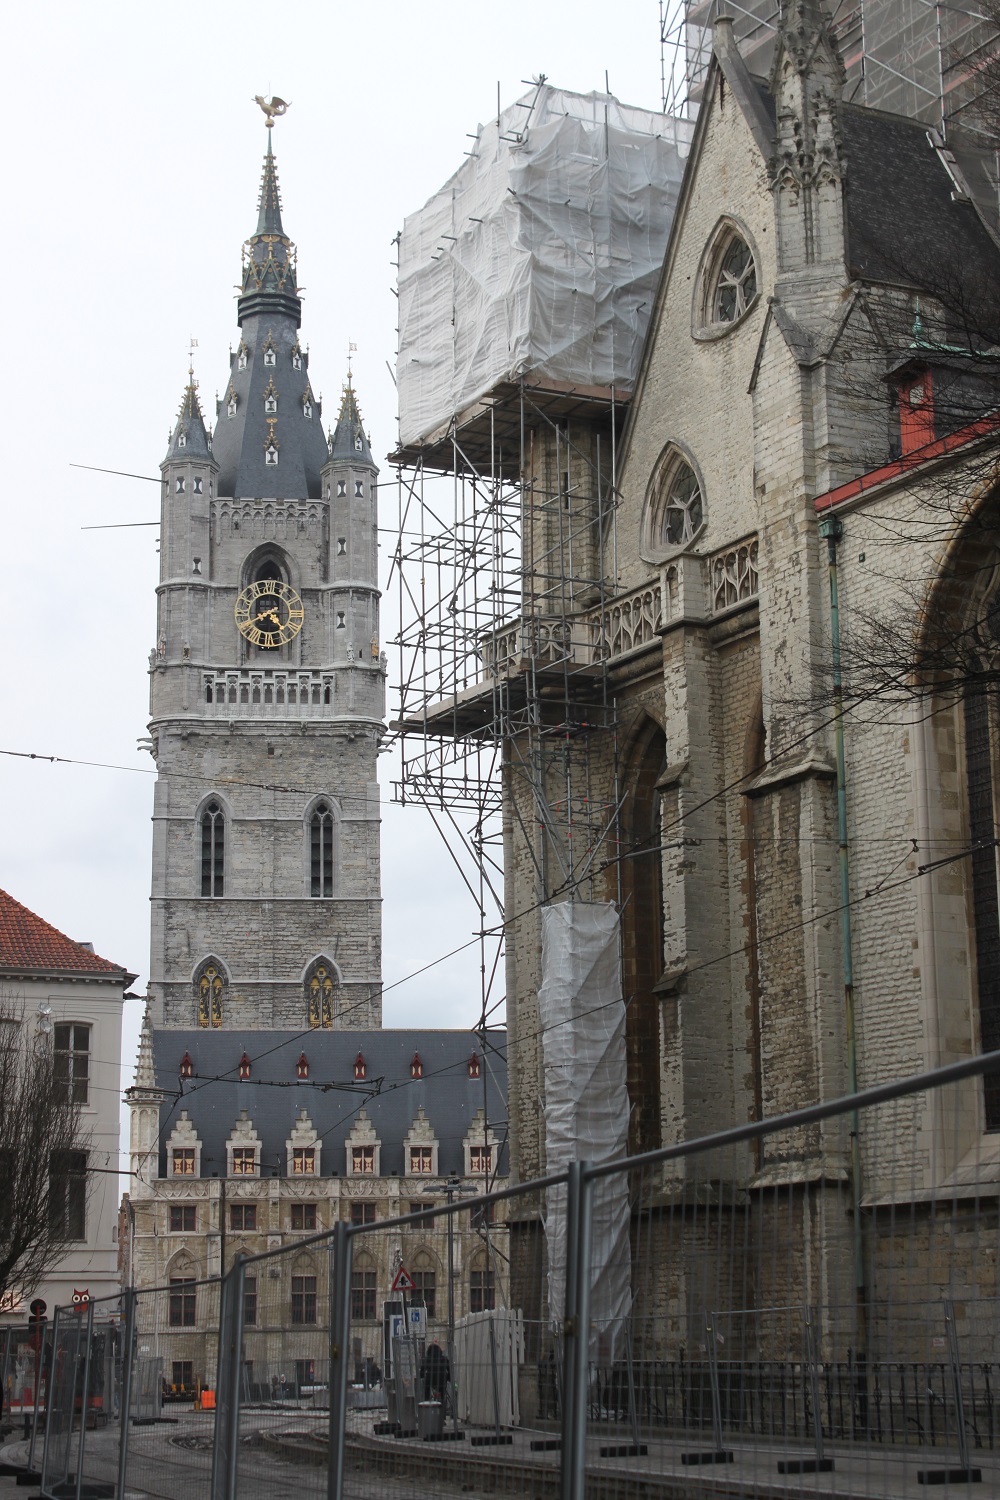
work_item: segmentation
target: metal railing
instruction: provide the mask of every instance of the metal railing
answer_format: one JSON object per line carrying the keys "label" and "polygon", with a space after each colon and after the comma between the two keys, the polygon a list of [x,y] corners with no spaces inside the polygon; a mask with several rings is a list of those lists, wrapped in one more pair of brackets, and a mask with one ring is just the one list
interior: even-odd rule
{"label": "metal railing", "polygon": [[[114,1303],[58,1310],[51,1333],[41,1489],[50,1500],[183,1496],[185,1500],[265,1500],[281,1475],[303,1496],[369,1495],[375,1475],[422,1496],[453,1487],[582,1497],[686,1493],[722,1484],[734,1493],[770,1494],[790,1475],[828,1473],[830,1493],[897,1496],[918,1483],[1000,1483],[996,1399],[1000,1373],[997,1152],[978,1131],[979,1074],[998,1067],[996,1054],[767,1121],[743,1126],[596,1168],[575,1162],[566,1172],[477,1199],[474,1210],[507,1199],[509,1234],[454,1255],[453,1281],[428,1248],[405,1265],[416,1245],[440,1245],[440,1229],[471,1209],[468,1202],[431,1202],[419,1212],[366,1224],[350,1224],[252,1257],[238,1255],[220,1281],[178,1276],[166,1287],[125,1293]],[[539,1208],[565,1215],[564,1235],[545,1225],[556,1266],[539,1249]],[[397,1289],[385,1305],[375,1304],[376,1264],[394,1263]],[[608,1238],[608,1212],[627,1200],[627,1234]],[[855,1128],[865,1180],[856,1186],[847,1177]],[[548,1275],[564,1292],[558,1307],[548,1306]],[[856,1237],[852,1216],[860,1200],[864,1233]],[[509,1284],[512,1307],[495,1305]]]}

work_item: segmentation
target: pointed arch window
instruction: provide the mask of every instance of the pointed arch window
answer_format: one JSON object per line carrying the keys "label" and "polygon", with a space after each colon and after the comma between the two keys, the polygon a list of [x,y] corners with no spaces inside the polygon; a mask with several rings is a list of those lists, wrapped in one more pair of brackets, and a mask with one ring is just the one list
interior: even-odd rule
{"label": "pointed arch window", "polygon": [[335,980],[329,965],[323,960],[313,966],[306,980],[306,993],[308,1022],[311,1027],[333,1028],[333,1021]]}
{"label": "pointed arch window", "polygon": [[198,1025],[204,1028],[218,1028],[222,1026],[225,999],[226,983],[221,967],[216,959],[209,959],[201,966],[195,979],[195,988],[198,1011]]}
{"label": "pointed arch window", "polygon": [[314,898],[328,898],[334,895],[334,872],[335,820],[333,810],[327,802],[319,802],[311,815],[309,828],[310,842],[310,895]]}
{"label": "pointed arch window", "polygon": [[203,897],[220,898],[224,895],[225,881],[225,815],[219,803],[213,800],[205,808],[201,816],[201,893]]}
{"label": "pointed arch window", "polygon": [[741,321],[758,301],[759,277],[757,263],[745,230],[730,220],[724,220],[717,228],[702,258],[702,267],[697,283],[694,332],[697,337],[717,337]]}
{"label": "pointed arch window", "polygon": [[649,561],[660,561],[686,548],[697,538],[705,525],[705,507],[701,481],[685,454],[673,444],[668,444],[658,462],[648,485],[642,521],[642,554]]}

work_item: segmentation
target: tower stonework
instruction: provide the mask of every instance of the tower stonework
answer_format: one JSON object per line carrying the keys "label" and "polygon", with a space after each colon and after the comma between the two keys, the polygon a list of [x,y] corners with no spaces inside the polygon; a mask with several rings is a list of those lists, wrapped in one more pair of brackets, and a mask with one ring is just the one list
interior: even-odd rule
{"label": "tower stonework", "polygon": [[269,132],[256,231],[244,247],[239,334],[213,437],[206,428],[192,375],[162,465],[161,553],[156,646],[150,657],[150,739],[157,770],[154,811],[150,1009],[155,1028],[245,1029],[380,1026],[381,938],[377,752],[383,731],[385,659],[379,648],[375,464],[349,376],[334,431],[324,438],[320,401],[311,389],[308,354],[299,343],[300,307],[293,245],[285,234]]}

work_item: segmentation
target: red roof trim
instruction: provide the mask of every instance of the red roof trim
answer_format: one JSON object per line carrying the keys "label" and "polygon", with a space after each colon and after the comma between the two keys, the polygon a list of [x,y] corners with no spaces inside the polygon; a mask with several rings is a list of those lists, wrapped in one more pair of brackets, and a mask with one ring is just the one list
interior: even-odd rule
{"label": "red roof trim", "polygon": [[127,970],[97,955],[81,944],[72,940],[10,896],[6,891],[0,890],[0,969],[23,969],[70,974],[96,973],[125,976]]}
{"label": "red roof trim", "polygon": [[996,431],[1000,424],[1000,415],[983,419],[922,447],[889,464],[861,476],[815,498],[813,503],[816,511],[823,511],[861,494],[945,454]]}

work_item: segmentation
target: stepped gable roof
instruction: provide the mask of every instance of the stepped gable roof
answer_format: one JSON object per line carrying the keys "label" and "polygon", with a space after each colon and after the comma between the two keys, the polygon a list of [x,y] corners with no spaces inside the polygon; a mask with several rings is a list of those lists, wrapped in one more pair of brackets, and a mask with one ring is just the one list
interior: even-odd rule
{"label": "stepped gable roof", "polygon": [[245,499],[318,499],[321,494],[320,473],[329,456],[323,431],[321,402],[312,395],[308,371],[308,355],[302,351],[298,336],[301,314],[293,244],[283,230],[277,172],[269,135],[258,206],[257,228],[244,247],[238,314],[242,337],[232,360],[226,390],[218,405],[211,452],[220,469],[216,492],[221,496]]}
{"label": "stepped gable roof", "polygon": [[87,945],[74,941],[17,901],[5,891],[0,890],[0,971],[33,972],[92,975],[99,974],[119,977],[129,982],[137,976],[127,974],[122,967],[97,955]]}
{"label": "stepped gable roof", "polygon": [[[503,1142],[507,1118],[506,1031],[488,1030],[485,1054],[480,1033],[457,1030],[337,1030],[285,1031],[154,1029],[152,1038],[157,1086],[174,1094],[183,1087],[183,1095],[164,1104],[160,1172],[167,1175],[166,1138],[183,1108],[202,1143],[202,1175],[225,1175],[227,1142],[242,1109],[246,1110],[262,1143],[260,1175],[286,1174],[286,1144],[304,1108],[323,1141],[322,1177],[345,1174],[345,1147],[360,1110],[364,1109],[381,1143],[381,1176],[404,1176],[404,1140],[421,1104],[439,1142],[439,1176],[464,1172],[463,1142],[476,1115],[485,1106],[490,1127]],[[194,1063],[191,1084],[179,1082],[180,1063],[186,1051]],[[366,1084],[354,1083],[353,1068],[360,1050],[366,1062]],[[244,1050],[251,1060],[251,1080],[239,1082],[239,1063]],[[481,1058],[481,1077],[469,1078],[467,1066],[473,1051]],[[297,1061],[303,1051],[309,1062],[309,1081],[297,1079]],[[415,1052],[419,1052],[424,1076],[412,1080],[409,1066]],[[506,1149],[500,1149],[500,1172],[507,1171]],[[205,1086],[206,1078],[223,1079]]]}

